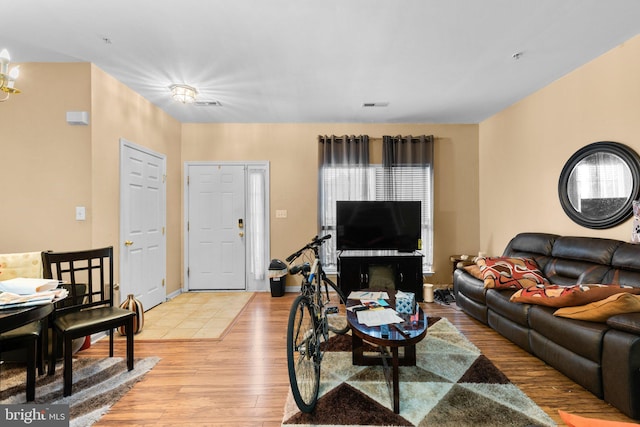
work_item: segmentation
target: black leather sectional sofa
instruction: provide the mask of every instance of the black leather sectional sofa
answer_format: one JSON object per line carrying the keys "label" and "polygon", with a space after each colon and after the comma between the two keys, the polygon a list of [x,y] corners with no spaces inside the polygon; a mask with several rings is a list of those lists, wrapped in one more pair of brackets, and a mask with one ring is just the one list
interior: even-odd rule
{"label": "black leather sectional sofa", "polygon": [[[633,419],[640,419],[640,313],[619,314],[608,318],[606,322],[594,322],[554,316],[554,308],[538,305],[511,302],[510,297],[516,290],[485,289],[483,281],[475,277],[459,265],[454,274],[454,287],[457,305],[467,313],[542,360]],[[560,236],[546,233],[521,233],[514,237],[505,248],[503,256],[533,258],[551,283],[566,286],[577,284],[615,284],[640,287],[640,245],[611,239]]]}

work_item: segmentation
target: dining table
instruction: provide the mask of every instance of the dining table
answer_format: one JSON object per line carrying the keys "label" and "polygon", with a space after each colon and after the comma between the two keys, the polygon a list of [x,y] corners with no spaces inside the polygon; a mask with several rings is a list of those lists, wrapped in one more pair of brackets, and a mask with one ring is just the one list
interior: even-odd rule
{"label": "dining table", "polygon": [[29,306],[9,308],[0,308],[0,334],[20,327],[39,320],[46,320],[53,311],[54,309],[54,304],[50,302],[44,304]]}

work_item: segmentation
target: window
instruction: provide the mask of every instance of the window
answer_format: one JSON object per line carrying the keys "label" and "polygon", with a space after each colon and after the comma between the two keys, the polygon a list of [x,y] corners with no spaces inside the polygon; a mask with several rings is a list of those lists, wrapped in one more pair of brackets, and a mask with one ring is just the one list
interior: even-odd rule
{"label": "window", "polygon": [[381,165],[371,165],[367,167],[325,166],[320,168],[319,178],[320,194],[320,235],[330,234],[335,237],[323,245],[322,256],[323,266],[327,272],[337,273],[337,266],[335,202],[339,200],[420,200],[422,204],[422,237],[423,271],[427,272],[432,271],[433,257],[433,169],[431,165],[425,166],[409,166],[385,168]]}
{"label": "window", "polygon": [[376,172],[374,167],[330,166],[324,166],[319,169],[319,192],[321,196],[319,206],[319,223],[320,235],[330,234],[334,237],[322,246],[321,259],[325,271],[335,273],[337,269],[336,230],[336,200],[375,200],[376,182]]}
{"label": "window", "polygon": [[422,246],[419,251],[424,255],[423,262],[423,272],[432,272],[433,258],[433,169],[431,165],[422,166],[408,166],[385,168],[376,165],[376,196],[375,200],[394,200],[401,201],[420,200],[422,205],[421,224],[421,236]]}

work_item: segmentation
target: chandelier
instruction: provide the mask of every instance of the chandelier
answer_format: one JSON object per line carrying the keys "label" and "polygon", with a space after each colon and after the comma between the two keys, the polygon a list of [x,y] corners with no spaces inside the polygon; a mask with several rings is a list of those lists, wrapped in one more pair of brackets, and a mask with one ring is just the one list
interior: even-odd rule
{"label": "chandelier", "polygon": [[196,100],[197,90],[193,87],[188,85],[182,84],[174,84],[169,87],[172,93],[172,98],[175,100],[184,104],[192,103]]}
{"label": "chandelier", "polygon": [[16,94],[22,92],[14,87],[15,81],[19,75],[19,66],[15,66],[9,72],[10,56],[7,49],[3,49],[0,52],[0,90],[6,94],[2,97],[0,97],[0,102],[3,102],[9,99],[10,95],[16,93]]}

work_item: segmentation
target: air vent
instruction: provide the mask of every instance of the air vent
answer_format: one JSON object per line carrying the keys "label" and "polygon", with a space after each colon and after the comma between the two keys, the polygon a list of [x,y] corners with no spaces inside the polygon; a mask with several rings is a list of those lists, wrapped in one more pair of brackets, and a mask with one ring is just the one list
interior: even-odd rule
{"label": "air vent", "polygon": [[366,108],[373,107],[387,107],[389,104],[389,102],[367,102],[362,104],[362,107]]}
{"label": "air vent", "polygon": [[222,106],[220,102],[216,101],[195,101],[193,104],[193,105],[198,106]]}

